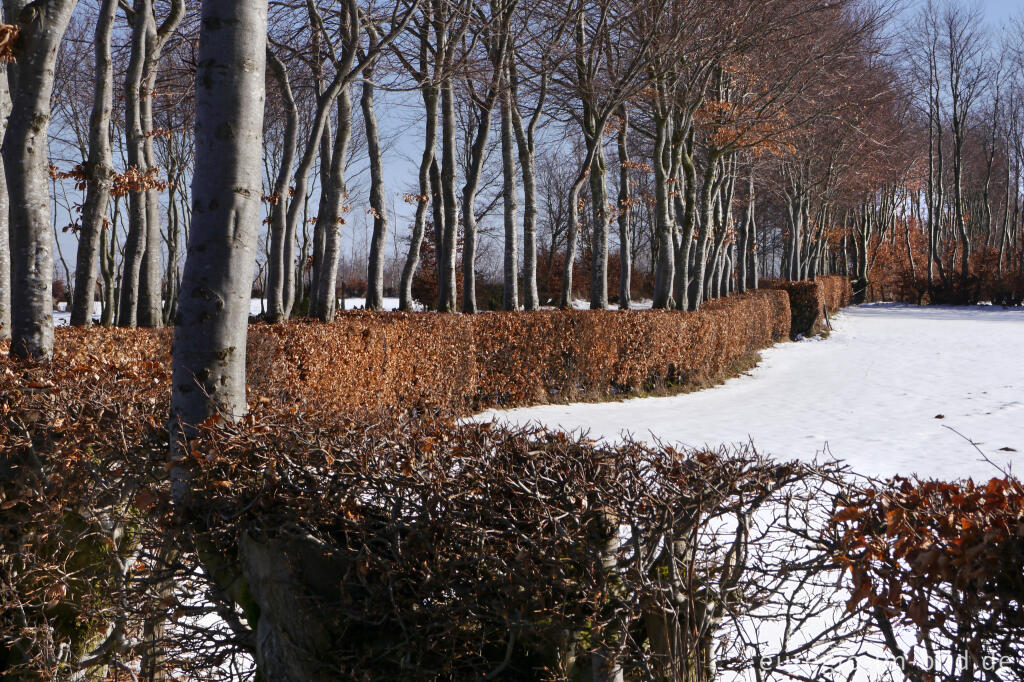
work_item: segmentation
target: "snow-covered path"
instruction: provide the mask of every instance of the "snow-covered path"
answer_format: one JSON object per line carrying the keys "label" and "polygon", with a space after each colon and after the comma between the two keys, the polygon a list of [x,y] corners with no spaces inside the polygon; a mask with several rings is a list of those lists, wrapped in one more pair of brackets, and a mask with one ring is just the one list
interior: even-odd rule
{"label": "snow-covered path", "polygon": [[763,362],[751,373],[709,390],[679,396],[594,404],[556,405],[484,413],[478,417],[588,431],[594,437],[617,439],[626,431],[635,437],[696,446],[752,441],[758,450],[781,459],[831,456],[848,462],[859,473],[878,476],[917,474],[946,479],[973,477],[984,480],[998,473],[965,438],[972,440],[995,462],[1019,473],[1024,469],[1024,310],[989,307],[951,308],[883,304],[848,308],[835,319],[832,337],[781,344],[763,352]]}

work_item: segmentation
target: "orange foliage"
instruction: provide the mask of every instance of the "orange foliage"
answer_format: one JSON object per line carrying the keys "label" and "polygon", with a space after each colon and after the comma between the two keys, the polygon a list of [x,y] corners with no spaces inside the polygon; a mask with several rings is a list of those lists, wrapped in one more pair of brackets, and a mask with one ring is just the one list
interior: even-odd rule
{"label": "orange foliage", "polygon": [[875,609],[876,617],[912,625],[922,638],[951,640],[953,650],[977,656],[999,648],[1005,640],[1017,639],[1024,628],[1019,606],[1020,595],[1024,593],[1024,574],[1020,571],[1024,550],[1024,486],[1014,478],[993,479],[985,484],[926,481],[897,478],[880,489],[865,489],[832,519],[840,564],[850,570],[852,595],[847,605],[851,611],[866,603]]}
{"label": "orange foliage", "polygon": [[15,61],[14,44],[19,36],[20,30],[17,25],[5,24],[0,24],[0,64],[7,64]]}
{"label": "orange foliage", "polygon": [[851,303],[853,296],[851,282],[844,276],[828,276],[812,281],[791,282],[782,280],[761,280],[760,287],[785,290],[788,294],[792,320],[790,335],[794,338],[798,335],[810,335],[821,331],[825,325],[823,314],[826,309],[831,314]]}

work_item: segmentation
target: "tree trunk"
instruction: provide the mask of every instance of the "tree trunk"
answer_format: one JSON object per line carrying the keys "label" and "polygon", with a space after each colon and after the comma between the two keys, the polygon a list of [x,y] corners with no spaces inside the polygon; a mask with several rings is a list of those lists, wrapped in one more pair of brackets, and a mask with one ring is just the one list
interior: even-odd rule
{"label": "tree trunk", "polygon": [[687,136],[686,141],[680,141],[677,148],[673,152],[677,159],[677,166],[682,170],[680,181],[684,183],[684,187],[675,197],[677,219],[681,215],[682,221],[676,257],[675,274],[675,293],[677,310],[689,310],[690,288],[690,278],[697,199],[696,168],[693,159],[693,138],[692,131]]}
{"label": "tree trunk", "polygon": [[427,214],[430,207],[430,170],[436,158],[438,103],[438,92],[436,88],[427,86],[422,90],[425,113],[425,128],[424,147],[419,168],[418,183],[419,194],[416,198],[416,210],[414,226],[408,253],[401,277],[399,299],[399,309],[406,312],[413,311],[412,283],[419,265],[421,248],[427,219]]}
{"label": "tree trunk", "polygon": [[117,0],[103,0],[95,32],[95,75],[94,100],[90,123],[89,158],[86,166],[87,184],[86,200],[83,208],[79,243],[76,261],[76,277],[70,324],[74,326],[89,326],[92,321],[98,270],[98,252],[105,223],[112,177],[114,173],[109,130],[112,106],[113,74],[111,55],[111,35],[118,5]]}
{"label": "tree trunk", "polygon": [[690,310],[698,310],[705,299],[705,282],[707,275],[709,241],[713,220],[713,207],[716,193],[714,185],[716,168],[718,164],[718,153],[712,153],[707,161],[704,177],[704,184],[701,191],[701,221],[698,231],[695,260],[694,285],[690,303]]}
{"label": "tree trunk", "polygon": [[606,165],[601,136],[596,141],[596,152],[592,165],[589,179],[592,203],[593,221],[591,265],[590,309],[606,309],[608,305],[608,266],[610,217],[608,210],[608,202],[606,180]]}
{"label": "tree trunk", "polygon": [[[245,365],[247,328],[255,254],[259,231],[262,193],[261,166],[265,80],[267,0],[203,0],[196,82],[195,166],[192,185],[193,217],[181,287],[182,294],[174,331],[171,418],[172,456],[177,461],[185,455],[182,446],[194,427],[215,413],[228,420],[236,420],[246,412]],[[171,473],[178,499],[185,493],[185,472],[177,468]]]}
{"label": "tree trunk", "polygon": [[469,168],[466,173],[466,181],[462,193],[464,233],[463,258],[462,264],[463,280],[462,312],[471,314],[477,312],[475,281],[475,265],[477,230],[475,211],[475,202],[484,161],[491,124],[491,116],[495,100],[493,92],[488,94],[486,101],[478,107],[479,119],[471,149]]}
{"label": "tree trunk", "polygon": [[438,312],[456,312],[456,270],[457,252],[458,210],[455,185],[456,179],[456,124],[453,86],[449,78],[443,85],[441,90],[442,130],[442,158],[440,178],[442,198],[444,209],[444,223],[440,241],[441,248],[438,252]]}
{"label": "tree trunk", "polygon": [[619,166],[618,210],[619,244],[619,273],[618,308],[625,310],[631,309],[632,252],[631,247],[631,218],[630,159],[627,143],[628,139],[629,117],[627,108],[623,106],[620,113],[621,125],[617,137],[617,146]]}
{"label": "tree trunk", "polygon": [[[324,267],[327,236],[328,213],[330,205],[331,173],[333,150],[340,140],[332,133],[330,119],[324,125],[319,143],[319,156],[320,192],[317,214],[313,220],[314,226],[311,245],[309,287],[305,297],[308,302],[307,315],[316,317],[317,307],[322,300],[320,296],[320,285]],[[295,285],[286,298],[289,314],[295,301],[302,301],[304,298],[302,293],[304,273],[307,268],[305,258],[301,257],[296,260],[294,255],[289,255],[293,268]],[[309,194],[304,198],[302,222],[295,225],[302,224],[304,237],[309,223],[308,210]],[[293,238],[289,243],[293,249],[295,243]],[[349,99],[348,104],[350,109],[351,103]]]}
{"label": "tree trunk", "polygon": [[[140,181],[145,172],[144,131],[142,123],[142,91],[144,78],[146,38],[152,18],[152,0],[135,0],[134,7],[130,58],[124,86],[125,112],[125,146],[129,169],[138,172]],[[120,308],[118,316],[118,324],[123,327],[135,327],[138,323],[138,313],[143,262],[147,245],[146,222],[147,215],[146,204],[148,193],[137,186],[131,188],[128,203],[128,229],[123,257]]]}
{"label": "tree trunk", "polygon": [[[295,172],[293,181],[294,195],[288,206],[283,252],[283,318],[287,319],[291,314],[296,298],[296,267],[302,268],[304,264],[296,264],[295,259],[296,240],[299,222],[302,215],[310,175],[319,150],[330,146],[323,144],[325,129],[328,125],[329,111],[339,93],[347,82],[340,68],[326,91],[318,94],[316,110],[303,155]],[[330,160],[321,159],[321,166],[327,169],[330,165]]]}
{"label": "tree trunk", "polygon": [[371,179],[369,202],[373,217],[373,229],[369,252],[367,275],[366,310],[379,311],[383,309],[384,286],[384,254],[388,232],[388,217],[385,197],[386,193],[383,175],[383,161],[376,115],[374,107],[373,63],[365,68],[366,79],[362,85],[361,108],[364,121]]}
{"label": "tree trunk", "polygon": [[515,146],[511,109],[513,104],[510,92],[506,91],[503,98],[501,113],[501,139],[503,182],[503,208],[504,228],[503,307],[507,312],[519,309],[518,284],[518,271],[519,259],[517,226],[518,222],[517,211],[517,196]]}
{"label": "tree trunk", "polygon": [[[173,183],[168,185],[167,228],[167,260],[166,281],[163,290],[162,318],[165,325],[173,325],[173,318],[176,312],[180,282],[180,273],[177,267],[180,249],[180,223],[176,198],[177,190]],[[174,174],[169,171],[169,177],[179,177]]]}
{"label": "tree trunk", "polygon": [[655,274],[653,309],[665,309],[671,307],[676,265],[673,233],[675,227],[670,221],[669,198],[669,185],[671,162],[671,152],[669,148],[670,122],[667,116],[660,115],[655,118],[655,140],[653,158],[655,193],[655,229],[658,253]]}
{"label": "tree trunk", "polygon": [[[523,286],[524,308],[528,310],[538,310],[540,303],[537,280],[537,225],[538,213],[535,150],[535,132],[546,96],[547,88],[547,74],[542,74],[541,86],[536,107],[529,123],[525,128],[516,101],[512,101],[512,121],[515,133],[521,171],[523,178],[524,206],[523,235]],[[515,93],[516,78],[513,60],[511,71],[512,88]]]}
{"label": "tree trunk", "polygon": [[[585,174],[581,174],[573,184],[568,201],[568,212],[565,261],[561,281],[561,289],[559,306],[564,309],[572,308],[574,266],[577,252],[579,225],[579,195],[586,178]],[[589,162],[585,167],[589,167]]]}
{"label": "tree trunk", "polygon": [[54,70],[58,50],[77,0],[49,0],[30,5],[21,11],[17,19],[21,31],[17,51],[18,65],[11,110],[2,150],[10,208],[9,236],[11,261],[11,356],[18,359],[48,362],[53,351],[52,256],[52,235],[50,222],[47,141]]}
{"label": "tree trunk", "polygon": [[[559,307],[567,309],[572,307],[573,285],[573,271],[578,245],[579,221],[579,195],[589,175],[588,169],[592,167],[601,139],[600,134],[593,139],[597,142],[588,146],[588,150],[580,171],[576,177],[570,191],[567,203],[568,211],[566,237],[566,251],[565,260],[561,282],[561,289]],[[604,129],[606,119],[601,121],[600,130]],[[554,250],[554,243],[552,243],[552,254]]]}
{"label": "tree trunk", "polygon": [[[148,188],[145,197],[145,249],[140,273],[137,321],[140,327],[157,328],[162,327],[162,242],[159,209],[159,191],[154,188]],[[146,79],[140,105],[144,139],[142,145],[144,164],[147,170],[158,168],[153,146],[153,118],[152,109],[159,53],[153,54],[156,40],[152,34],[147,37]]]}
{"label": "tree trunk", "polygon": [[117,303],[116,239],[113,235],[114,223],[112,222],[109,228],[105,225],[101,230],[99,254],[100,260],[100,271],[103,283],[100,325],[109,326],[114,323]]}
{"label": "tree trunk", "polygon": [[341,250],[341,228],[347,188],[345,174],[348,157],[348,148],[351,137],[352,107],[350,86],[345,85],[338,96],[338,124],[333,146],[329,156],[321,155],[330,159],[328,175],[322,182],[320,210],[317,222],[317,231],[319,238],[317,253],[314,257],[313,285],[310,297],[310,315],[324,322],[333,321],[336,309],[338,263]]}
{"label": "tree trunk", "polygon": [[[160,202],[158,189],[152,185],[147,191],[146,202],[146,249],[140,276],[140,286],[138,320],[140,326],[158,328],[163,325],[163,276],[162,238],[160,226]],[[144,69],[145,78],[141,101],[141,117],[144,136],[143,151],[146,170],[158,168],[153,141],[153,106],[162,51],[167,40],[180,23],[185,13],[185,0],[173,0],[169,14],[158,29],[152,21],[148,23]]]}
{"label": "tree trunk", "polygon": [[301,204],[301,198],[291,197],[289,193],[289,181],[294,163],[297,148],[298,112],[285,65],[275,54],[268,50],[268,65],[274,76],[281,91],[286,117],[285,137],[280,165],[273,189],[269,228],[270,234],[270,246],[268,255],[266,296],[267,300],[267,321],[273,323],[285,320],[284,295],[285,269],[292,269],[292,264],[285,260],[285,242],[287,230],[287,215],[290,202],[298,200]]}

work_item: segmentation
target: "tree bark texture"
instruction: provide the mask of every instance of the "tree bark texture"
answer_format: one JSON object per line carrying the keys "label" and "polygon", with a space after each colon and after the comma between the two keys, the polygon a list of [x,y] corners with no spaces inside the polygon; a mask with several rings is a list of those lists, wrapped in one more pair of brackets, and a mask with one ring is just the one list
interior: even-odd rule
{"label": "tree bark texture", "polygon": [[23,9],[17,18],[21,33],[16,51],[18,60],[11,110],[2,150],[10,208],[9,236],[11,260],[11,355],[16,358],[49,361],[53,348],[52,280],[53,270],[47,142],[55,64],[60,44],[77,0],[49,0],[31,4]]}

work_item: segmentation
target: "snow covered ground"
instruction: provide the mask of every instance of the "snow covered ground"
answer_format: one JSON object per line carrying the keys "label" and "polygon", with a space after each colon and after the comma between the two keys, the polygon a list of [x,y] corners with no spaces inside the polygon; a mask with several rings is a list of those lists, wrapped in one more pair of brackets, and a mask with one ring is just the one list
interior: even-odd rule
{"label": "snow covered ground", "polygon": [[629,432],[637,438],[697,446],[752,441],[759,451],[784,459],[839,458],[862,474],[880,476],[919,474],[925,477],[986,479],[999,473],[967,439],[999,465],[1024,470],[1024,310],[984,306],[960,308],[876,304],[845,309],[834,321],[832,337],[778,345],[763,352],[763,362],[750,373],[709,390],[679,396],[594,404],[557,405],[483,413],[476,418],[588,431],[591,436],[614,440]]}

